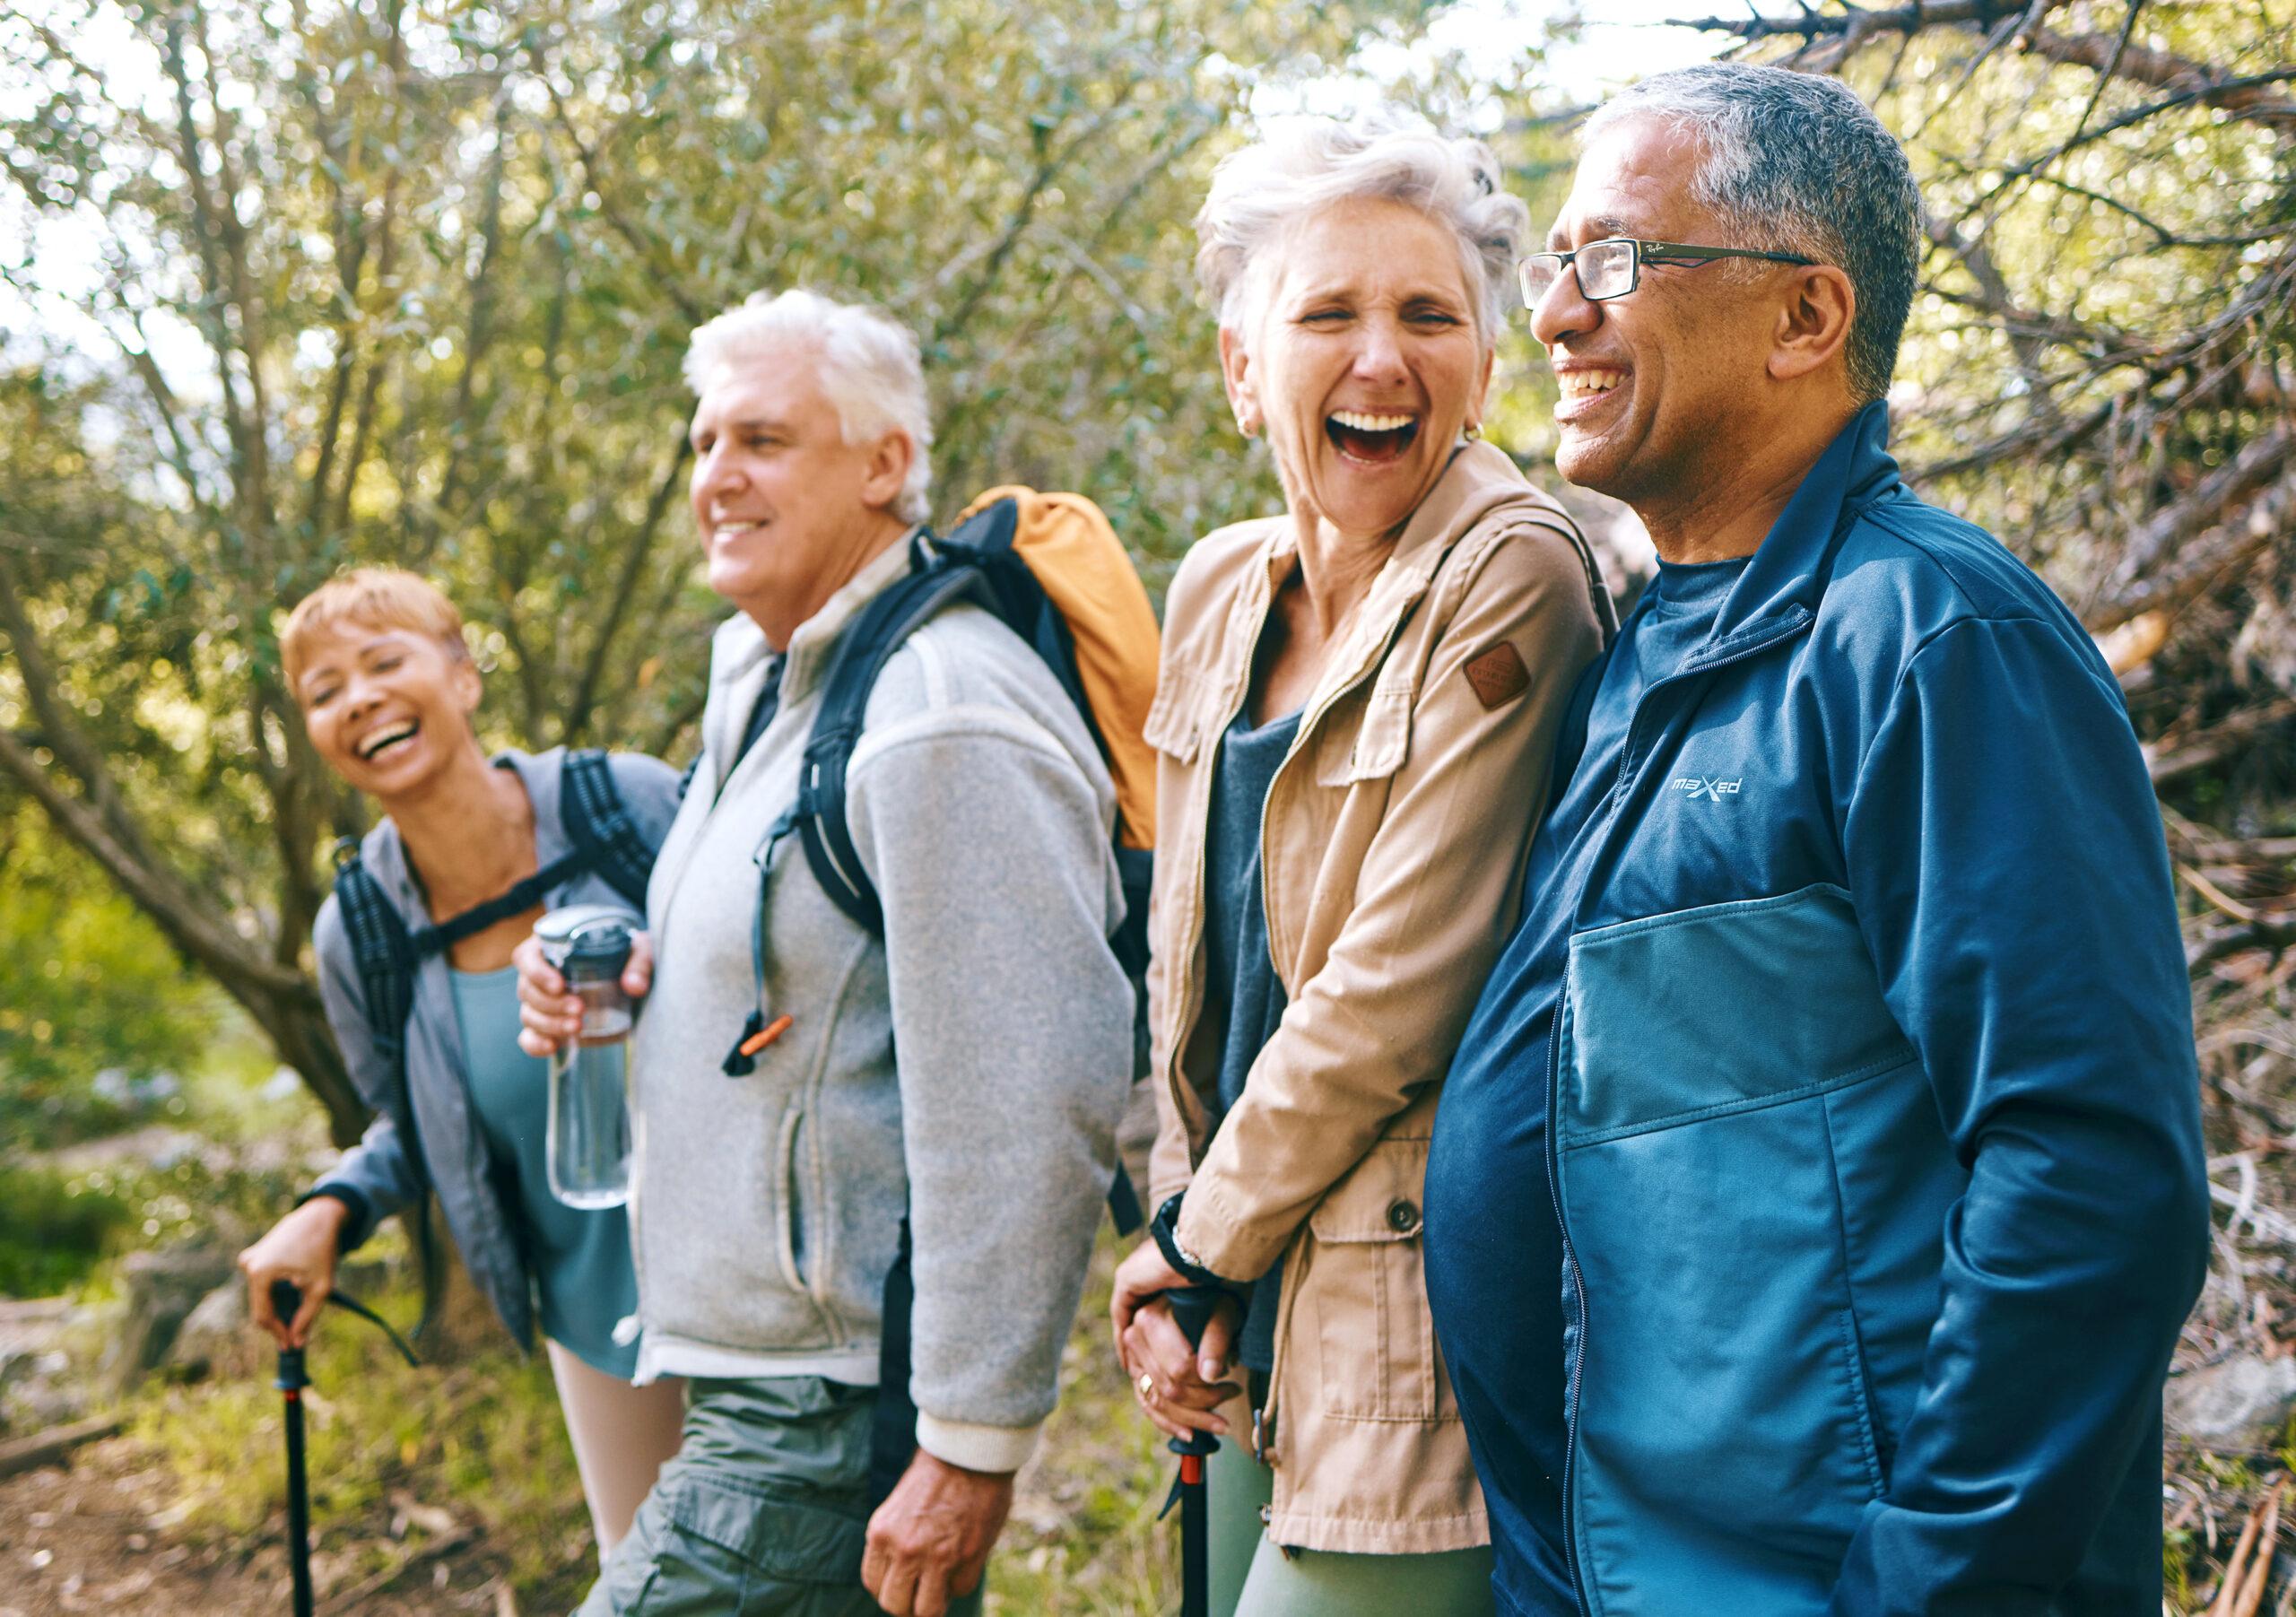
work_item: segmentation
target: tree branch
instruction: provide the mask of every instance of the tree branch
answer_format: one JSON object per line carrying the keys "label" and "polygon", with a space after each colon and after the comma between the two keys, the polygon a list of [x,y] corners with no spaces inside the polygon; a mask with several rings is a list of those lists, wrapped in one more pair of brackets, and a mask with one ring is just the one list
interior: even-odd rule
{"label": "tree branch", "polygon": [[2296,698],[2285,698],[2236,712],[2196,735],[2181,741],[2170,751],[2165,742],[2145,747],[2148,772],[2156,788],[2220,762],[2253,742],[2260,733],[2277,727],[2296,717]]}
{"label": "tree branch", "polygon": [[157,865],[157,856],[127,809],[101,756],[61,700],[57,677],[19,595],[13,563],[0,554],[0,630],[6,634],[34,721],[48,748],[78,781],[88,809],[127,857],[142,865]]}
{"label": "tree branch", "polygon": [[31,751],[13,733],[0,728],[0,767],[40,804],[53,824],[107,871],[113,880],[162,930],[183,956],[235,991],[259,990],[278,995],[302,996],[316,1002],[316,993],[300,972],[283,969],[248,950],[234,935],[207,920],[205,909],[169,874],[142,860],[110,830],[97,808],[60,790]]}
{"label": "tree branch", "polygon": [[2083,613],[2083,623],[2094,633],[2101,634],[2152,610],[2174,613],[2241,574],[2271,549],[2296,509],[2296,476],[2284,475],[2238,518],[2199,535],[2186,546],[2172,563],[2137,581],[2132,589]]}
{"label": "tree branch", "polygon": [[680,487],[691,444],[680,435],[670,465],[650,499],[643,518],[626,552],[605,613],[596,631],[572,699],[561,718],[561,737],[570,744],[587,728],[611,649],[629,613],[662,523]]}
{"label": "tree branch", "polygon": [[2201,480],[2183,500],[2158,512],[2130,537],[2116,575],[2126,584],[2134,584],[2162,557],[2174,554],[2187,540],[2221,522],[2229,509],[2250,497],[2282,475],[2296,453],[2296,433],[2284,418],[2249,442],[2224,464]]}

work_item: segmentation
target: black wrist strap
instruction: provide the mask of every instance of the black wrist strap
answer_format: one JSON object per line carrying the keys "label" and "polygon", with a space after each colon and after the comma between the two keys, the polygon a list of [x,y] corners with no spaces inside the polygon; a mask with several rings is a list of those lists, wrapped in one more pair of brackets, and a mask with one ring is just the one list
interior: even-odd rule
{"label": "black wrist strap", "polygon": [[1161,1204],[1149,1227],[1152,1237],[1167,1263],[1193,1286],[1234,1290],[1231,1282],[1189,1260],[1180,1248],[1176,1237],[1176,1227],[1185,1192],[1174,1194]]}

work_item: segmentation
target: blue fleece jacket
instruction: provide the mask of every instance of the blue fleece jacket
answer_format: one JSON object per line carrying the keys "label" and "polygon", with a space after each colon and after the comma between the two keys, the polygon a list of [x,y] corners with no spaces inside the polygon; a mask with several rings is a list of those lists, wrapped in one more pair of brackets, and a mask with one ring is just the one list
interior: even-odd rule
{"label": "blue fleece jacket", "polygon": [[2205,1267],[2207,1215],[2187,987],[2158,811],[2116,683],[2077,621],[1997,541],[1914,498],[1897,477],[1878,404],[1845,427],[1729,589],[1699,645],[1649,683],[1622,678],[1618,648],[1585,676],[1562,744],[1579,771],[1532,849],[1522,929],[1492,973],[1457,1056],[1438,1120],[1425,1209],[1431,1301],[1493,1515],[1501,1612],[1769,1617],[1825,1613],[2147,1613],[2160,1607],[2160,1383]]}

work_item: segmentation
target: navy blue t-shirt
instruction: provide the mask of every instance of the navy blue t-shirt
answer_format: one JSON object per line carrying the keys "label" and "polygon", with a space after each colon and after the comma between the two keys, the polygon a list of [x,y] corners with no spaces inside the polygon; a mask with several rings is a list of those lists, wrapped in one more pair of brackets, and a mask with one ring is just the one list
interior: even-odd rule
{"label": "navy blue t-shirt", "polygon": [[[1222,1024],[1214,1130],[1242,1097],[1251,1068],[1280,1024],[1287,1002],[1285,988],[1274,966],[1265,918],[1261,850],[1265,803],[1272,782],[1297,735],[1302,716],[1299,710],[1254,729],[1247,710],[1238,712],[1221,744],[1205,841],[1205,1015]],[[1283,1268],[1282,1258],[1249,1289],[1244,1322],[1236,1341],[1236,1357],[1246,1369],[1271,1370]]]}
{"label": "navy blue t-shirt", "polygon": [[1491,973],[1460,1044],[1438,1112],[1425,1193],[1426,1276],[1440,1343],[1463,1413],[1491,1514],[1499,1595],[1525,1614],[1576,1613],[1565,1557],[1561,1479],[1566,1450],[1561,1244],[1546,1163],[1549,1037],[1567,958],[1572,917],[1605,828],[1633,713],[1644,690],[1670,674],[1703,642],[1746,559],[1700,564],[1664,564],[1601,666],[1580,757],[1532,841],[1520,925]]}

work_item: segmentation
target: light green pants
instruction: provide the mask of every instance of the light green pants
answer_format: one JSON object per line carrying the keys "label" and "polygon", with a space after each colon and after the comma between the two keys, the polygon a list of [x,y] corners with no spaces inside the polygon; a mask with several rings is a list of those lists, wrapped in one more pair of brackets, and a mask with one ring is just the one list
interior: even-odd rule
{"label": "light green pants", "polygon": [[[609,1558],[577,1617],[878,1617],[880,1609],[859,1581],[868,1515],[865,1489],[875,1392],[812,1378],[689,1381],[683,1443],[639,1507],[631,1530]],[[978,1617],[981,1590],[950,1604],[951,1617]]]}
{"label": "light green pants", "polygon": [[1272,1501],[1272,1472],[1253,1458],[1248,1443],[1227,1438],[1207,1465],[1210,1595],[1213,1617],[1493,1617],[1492,1555],[1488,1546],[1454,1552],[1388,1555],[1300,1551],[1288,1557],[1263,1531],[1259,1511]]}

